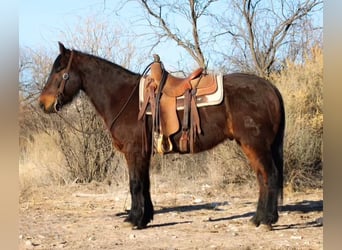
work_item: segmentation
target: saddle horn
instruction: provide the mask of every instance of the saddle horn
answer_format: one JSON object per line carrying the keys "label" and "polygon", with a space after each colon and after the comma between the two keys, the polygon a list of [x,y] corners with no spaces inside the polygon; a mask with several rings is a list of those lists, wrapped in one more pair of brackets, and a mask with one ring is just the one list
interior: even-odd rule
{"label": "saddle horn", "polygon": [[154,62],[160,63],[160,58],[158,54],[153,54]]}

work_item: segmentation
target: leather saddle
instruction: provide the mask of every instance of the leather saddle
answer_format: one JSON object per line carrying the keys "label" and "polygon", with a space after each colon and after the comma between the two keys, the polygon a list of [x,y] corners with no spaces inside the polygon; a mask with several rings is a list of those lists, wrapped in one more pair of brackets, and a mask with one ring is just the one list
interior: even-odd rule
{"label": "leather saddle", "polygon": [[[158,153],[166,153],[172,151],[173,146],[170,140],[170,136],[178,131],[180,127],[180,123],[182,123],[182,132],[179,149],[182,152],[189,152],[193,152],[193,147],[195,136],[201,133],[200,120],[196,104],[196,98],[213,93],[217,90],[216,76],[203,73],[203,68],[199,68],[194,71],[188,76],[184,78],[176,77],[170,74],[165,70],[161,61],[158,55],[154,55],[154,62],[150,65],[151,74],[147,76],[144,91],[144,100],[137,119],[141,119],[145,115],[148,104],[150,104],[154,125],[154,140],[155,148]],[[180,102],[180,99],[184,110],[182,122],[179,119],[177,113],[177,106]]]}

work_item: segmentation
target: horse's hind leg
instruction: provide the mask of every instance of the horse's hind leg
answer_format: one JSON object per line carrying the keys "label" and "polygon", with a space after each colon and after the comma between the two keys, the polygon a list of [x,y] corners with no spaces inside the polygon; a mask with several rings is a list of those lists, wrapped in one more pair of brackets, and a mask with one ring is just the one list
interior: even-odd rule
{"label": "horse's hind leg", "polygon": [[248,159],[251,166],[254,170],[256,174],[259,186],[259,196],[256,214],[252,217],[251,221],[257,226],[264,224],[270,226],[278,221],[278,196],[279,192],[278,177],[278,171],[273,160],[271,150],[266,149],[262,147],[255,147],[248,145],[242,145],[241,146]]}

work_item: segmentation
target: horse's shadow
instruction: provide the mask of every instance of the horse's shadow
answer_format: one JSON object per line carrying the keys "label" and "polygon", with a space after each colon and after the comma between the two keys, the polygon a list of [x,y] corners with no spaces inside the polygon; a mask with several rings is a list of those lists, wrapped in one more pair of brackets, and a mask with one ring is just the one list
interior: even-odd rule
{"label": "horse's shadow", "polygon": [[207,210],[224,211],[218,207],[226,205],[229,203],[225,202],[212,202],[210,203],[197,204],[195,205],[193,204],[189,205],[185,205],[169,207],[163,207],[158,210],[155,211],[155,214],[161,214],[173,212],[177,212],[181,213],[186,212],[192,212],[202,210]]}
{"label": "horse's shadow", "polygon": [[[204,210],[221,211],[225,211],[219,208],[221,206],[227,205],[227,202],[214,202],[210,203],[185,205],[169,207],[163,207],[155,211],[155,214],[164,214],[173,212],[180,213],[192,212],[197,211]],[[291,213],[296,212],[302,213],[317,212],[323,212],[323,200],[312,201],[305,200],[292,204],[284,205],[279,207],[280,214],[287,212]],[[303,228],[314,227],[318,227],[323,226],[323,217],[320,217],[312,221],[297,223],[285,225],[273,225],[273,230],[298,229]],[[247,218],[251,218],[255,214],[254,210],[253,212],[248,212],[241,214],[225,217],[215,218],[211,217],[207,220],[205,222],[232,221],[233,220]],[[149,227],[157,227],[177,225],[178,224],[190,223],[193,221],[184,221],[182,222],[174,222],[162,224],[155,224]],[[118,213],[117,216],[123,216],[128,213]]]}
{"label": "horse's shadow", "polygon": [[323,200],[313,201],[303,200],[303,201],[295,203],[295,204],[284,205],[280,207],[280,211],[283,212],[301,212],[305,213],[312,212],[319,212],[323,211]]}
{"label": "horse's shadow", "polygon": [[[159,209],[154,211],[154,214],[162,214],[174,212],[180,213],[197,211],[202,210],[214,210],[218,211],[223,210],[217,207],[229,204],[226,202],[211,202],[213,203],[208,203],[192,205],[186,205],[166,207],[162,207]],[[119,217],[123,217],[127,216],[130,211],[131,210],[125,210],[125,212],[121,212],[114,214]]]}
{"label": "horse's shadow", "polygon": [[[312,212],[322,212],[323,210],[323,200],[313,201],[303,200],[303,201],[295,203],[296,204],[285,205],[280,207],[280,212],[290,212],[288,213],[295,212],[307,213]],[[303,222],[284,225],[275,225],[273,226],[273,230],[295,229],[299,229],[313,227],[322,227],[323,225],[323,217],[319,217],[314,220],[310,221],[305,221]]]}
{"label": "horse's shadow", "polygon": [[[280,206],[279,209],[280,213],[291,212],[309,213],[310,212],[319,212],[323,211],[323,200],[313,201],[303,200],[303,201],[295,203],[296,204],[291,204]],[[312,221],[297,223],[285,225],[273,225],[273,230],[296,229],[312,227],[318,227],[323,226],[323,217],[320,217]],[[255,212],[248,212],[243,214],[220,218],[212,219],[208,220],[209,222],[226,221],[243,218],[249,218],[253,216]]]}

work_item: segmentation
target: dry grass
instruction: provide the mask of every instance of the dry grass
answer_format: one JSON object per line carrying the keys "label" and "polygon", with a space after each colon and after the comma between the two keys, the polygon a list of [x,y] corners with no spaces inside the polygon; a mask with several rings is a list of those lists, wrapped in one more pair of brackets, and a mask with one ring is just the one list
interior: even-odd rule
{"label": "dry grass", "polygon": [[70,176],[65,167],[65,159],[59,147],[53,139],[54,132],[50,135],[44,133],[32,135],[31,139],[25,143],[25,147],[21,149],[19,161],[19,182],[21,198],[28,197],[35,188],[50,185],[58,185],[65,184],[70,182]]}
{"label": "dry grass", "polygon": [[253,172],[249,166],[245,157],[235,142],[231,141],[227,141],[211,150],[197,154],[192,155],[174,154],[166,155],[162,156],[158,155],[154,156],[152,163],[152,175],[157,175],[153,178],[166,179],[175,188],[184,184],[185,183],[189,184],[201,182],[206,185],[213,186],[220,189],[225,189],[234,184],[242,185],[240,184],[254,185],[255,180]]}
{"label": "dry grass", "polygon": [[323,138],[323,53],[321,48],[317,47],[312,49],[311,54],[306,56],[304,65],[299,65],[289,61],[286,64],[286,69],[279,74],[272,75],[272,80],[280,90],[284,99],[286,115],[286,124],[284,152],[285,168],[285,172],[287,183],[295,189],[303,187],[318,187],[322,186],[322,160]]}
{"label": "dry grass", "polygon": [[[60,144],[60,136],[58,131],[52,131],[48,133],[40,133],[32,135],[30,140],[26,140],[22,145],[19,162],[19,175],[20,197],[22,199],[26,199],[30,197],[38,187],[70,184],[77,182],[86,175],[90,175],[89,171],[92,171],[93,167],[94,166],[77,164],[71,169],[67,161],[66,157],[71,155],[70,153],[66,153],[64,148],[66,144]],[[107,177],[101,181],[107,181],[108,184],[118,185],[128,179],[128,174],[124,160],[124,157],[118,153],[115,156],[106,174]],[[79,140],[76,138],[77,134],[69,133],[68,143],[70,143],[68,149],[72,148],[73,152],[80,153],[82,149],[79,144],[74,142]],[[80,160],[81,155],[70,160],[73,162]],[[85,174],[84,168],[89,168]],[[89,181],[97,181],[95,178]]]}

